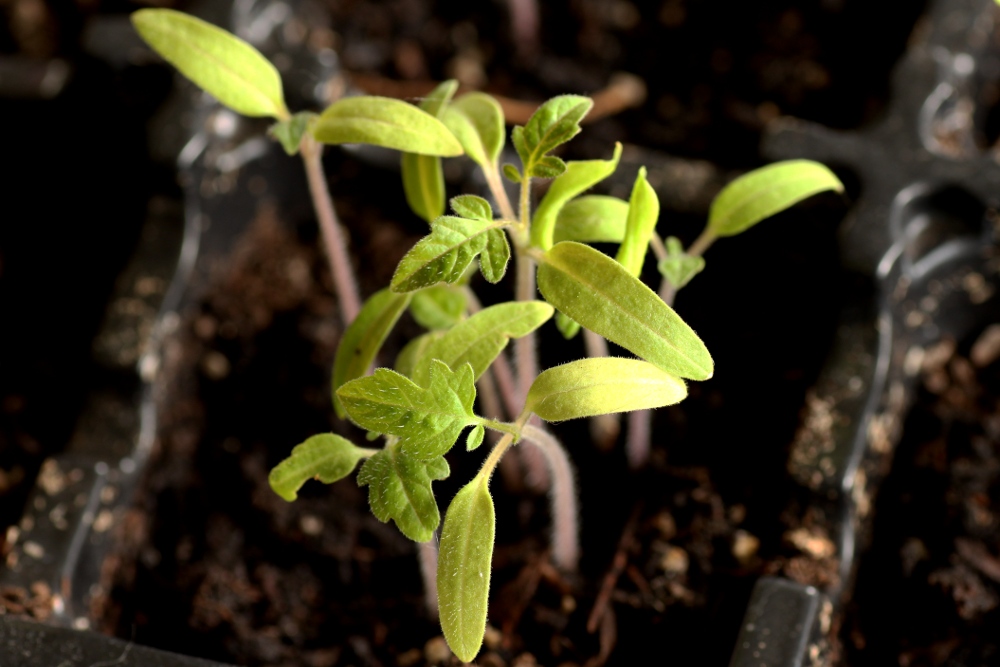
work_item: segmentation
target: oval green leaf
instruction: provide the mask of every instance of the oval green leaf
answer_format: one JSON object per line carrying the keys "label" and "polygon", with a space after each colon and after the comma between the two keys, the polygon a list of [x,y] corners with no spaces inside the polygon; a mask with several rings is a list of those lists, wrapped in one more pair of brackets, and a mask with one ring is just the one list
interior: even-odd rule
{"label": "oval green leaf", "polygon": [[480,264],[484,277],[495,283],[503,276],[510,254],[509,245],[502,229],[509,222],[477,219],[476,220],[451,216],[443,216],[433,221],[431,234],[420,240],[400,261],[391,281],[391,290],[398,292],[407,292],[431,286],[440,282],[453,283],[461,279],[473,260],[481,253],[484,257]]}
{"label": "oval green leaf", "polygon": [[131,14],[132,23],[142,38],[160,55],[175,67],[187,78],[218,99],[220,103],[243,115],[254,117],[273,117],[280,120],[288,119],[289,113],[284,102],[280,76],[276,69],[262,54],[249,44],[224,30],[192,16],[171,9],[142,9]]}
{"label": "oval green leaf", "polygon": [[338,481],[351,473],[362,458],[372,455],[373,450],[358,447],[341,436],[327,433],[313,436],[294,448],[289,456],[271,470],[268,479],[269,484],[274,492],[287,501],[294,501],[301,486],[310,479],[315,479],[328,484]]}
{"label": "oval green leaf", "polygon": [[486,477],[478,476],[457,493],[447,511],[441,535],[437,575],[439,614],[444,637],[452,651],[464,662],[471,662],[480,650],[485,632],[495,531],[495,512]]}
{"label": "oval green leaf", "polygon": [[570,200],[611,175],[617,167],[622,151],[622,144],[617,142],[611,160],[570,161],[567,165],[566,171],[555,179],[540,203],[533,217],[531,228],[532,244],[544,250],[550,248],[554,242],[554,235],[558,217],[562,209]]}
{"label": "oval green leaf", "polygon": [[[525,126],[515,128],[512,134],[512,141],[521,159],[525,176],[534,176],[547,177],[543,174],[535,174],[534,169],[543,159],[549,151],[570,140],[580,132],[580,122],[593,106],[593,102],[590,98],[574,95],[562,95],[551,99],[541,105],[529,119]],[[543,165],[543,171],[547,171],[550,165]]]}
{"label": "oval green leaf", "polygon": [[643,166],[639,171],[630,196],[625,236],[618,252],[616,259],[634,276],[640,275],[651,237],[659,216],[659,203],[657,195],[646,179],[646,170]]}
{"label": "oval green leaf", "polygon": [[505,128],[503,111],[498,102],[492,97],[484,93],[474,92],[462,96],[447,107],[441,117],[443,121],[461,143],[467,155],[484,170],[493,170],[505,143]]}
{"label": "oval green leaf", "polygon": [[[404,153],[401,159],[401,170],[405,196],[410,207],[415,213],[429,223],[445,213],[445,187],[440,158],[436,156],[424,155],[413,153]],[[441,120],[444,111],[458,87],[457,81],[449,80],[439,85],[426,97],[420,103],[419,108]]]}
{"label": "oval green leaf", "polygon": [[554,243],[569,240],[590,243],[598,242],[621,243],[624,238],[629,208],[629,203],[615,197],[600,195],[587,195],[571,200],[562,207],[557,218],[553,238]]}
{"label": "oval green leaf", "polygon": [[736,179],[725,187],[711,204],[707,228],[710,233],[718,237],[732,236],[741,232],[763,220],[811,196],[827,190],[843,192],[843,184],[825,165],[809,160],[790,160],[772,164],[752,171]]}
{"label": "oval green leaf", "polygon": [[458,323],[464,316],[467,302],[466,295],[462,289],[445,285],[438,285],[412,293],[413,297],[410,306],[410,313],[419,325],[429,330],[447,329]]}
{"label": "oval green leaf", "polygon": [[371,96],[361,96],[341,99],[329,107],[321,114],[312,131],[317,141],[329,144],[358,143],[370,144],[412,153],[450,157],[463,154],[462,147],[452,134],[438,119],[410,104],[390,98]]}
{"label": "oval green leaf", "polygon": [[539,374],[529,390],[525,409],[530,410],[546,421],[561,421],[605,414],[655,408],[678,403],[687,396],[686,386],[681,379],[641,360],[608,357],[582,359],[549,369]]}
{"label": "oval green leaf", "polygon": [[371,296],[365,303],[353,322],[348,327],[342,337],[336,353],[332,375],[333,402],[338,416],[343,418],[345,413],[336,393],[339,388],[348,381],[361,377],[367,373],[383,343],[410,302],[410,294],[399,294],[384,288]]}
{"label": "oval green leaf", "polygon": [[632,352],[668,373],[693,380],[703,380],[712,377],[714,364],[705,345],[685,322],[651,290],[618,263],[597,250],[575,242],[563,242],[556,245],[545,254],[538,270],[538,288],[549,303],[583,326]]}

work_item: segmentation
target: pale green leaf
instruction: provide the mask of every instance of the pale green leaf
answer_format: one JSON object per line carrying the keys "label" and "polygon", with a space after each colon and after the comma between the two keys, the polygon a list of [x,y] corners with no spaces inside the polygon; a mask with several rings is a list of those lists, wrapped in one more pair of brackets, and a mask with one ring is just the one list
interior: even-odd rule
{"label": "pale green leaf", "polygon": [[426,348],[435,340],[441,336],[443,332],[439,331],[432,331],[415,338],[407,343],[397,356],[394,363],[394,369],[399,373],[412,379],[414,370],[418,361],[424,357]]}
{"label": "pale green leaf", "polygon": [[646,179],[646,170],[643,166],[639,171],[630,196],[625,236],[617,254],[616,259],[634,276],[640,275],[649,244],[659,216],[659,202],[655,192]]}
{"label": "pale green leaf", "polygon": [[330,106],[321,114],[312,131],[317,141],[329,144],[358,143],[371,144],[411,153],[449,157],[463,154],[461,146],[451,133],[438,119],[410,104],[390,98],[371,96],[342,98]]}
{"label": "pale green leaf", "polygon": [[477,476],[457,493],[447,511],[441,535],[437,576],[439,615],[445,638],[452,651],[464,662],[471,662],[479,652],[485,632],[495,532],[495,510],[485,477]]}
{"label": "pale green leaf", "polygon": [[575,337],[579,332],[580,328],[580,324],[568,316],[561,312],[556,312],[556,326],[565,339],[569,340]]}
{"label": "pale green leaf", "polygon": [[270,116],[280,120],[288,118],[289,114],[284,101],[280,76],[275,67],[254,47],[223,29],[189,15],[171,9],[142,9],[132,13],[132,23],[142,38],[158,53],[195,84],[218,99],[220,103],[243,115],[254,117]]}
{"label": "pale green leaf", "polygon": [[457,324],[439,338],[427,345],[413,372],[413,378],[419,384],[425,384],[430,377],[431,359],[437,359],[452,368],[458,368],[467,364],[471,366],[475,380],[479,378],[508,344],[509,339],[522,337],[532,332],[553,316],[553,308],[549,304],[539,301],[501,303],[484,309]]}
{"label": "pale green leaf", "polygon": [[697,380],[709,379],[713,373],[713,361],[704,344],[685,322],[651,290],[618,263],[597,250],[575,242],[561,242],[548,251],[538,269],[538,288],[549,303],[590,330],[625,348],[669,373],[682,377]]}
{"label": "pale green leaf", "polygon": [[401,446],[406,454],[422,459],[430,459],[445,454],[453,445],[464,427],[481,423],[472,410],[476,394],[473,370],[467,363],[453,372],[443,361],[432,360],[426,384],[421,386],[397,372],[382,368],[376,370],[374,375],[357,379],[347,383],[338,390],[337,394],[350,419],[360,427],[383,434],[399,437]]}
{"label": "pale green leaf", "polygon": [[547,153],[560,145],[567,142],[580,132],[580,122],[593,106],[592,99],[574,95],[563,95],[551,99],[540,106],[523,127],[515,127],[512,136],[512,141],[521,159],[525,174],[530,176],[535,165],[539,163]]}
{"label": "pale green leaf", "polygon": [[453,211],[460,217],[476,220],[480,220],[488,222],[493,220],[493,211],[488,201],[481,197],[473,195],[460,195],[453,198],[450,202]]}
{"label": "pale green leaf", "polygon": [[354,320],[348,327],[342,336],[336,353],[332,375],[333,402],[338,415],[343,418],[345,414],[336,393],[337,389],[350,380],[361,377],[367,373],[386,338],[410,302],[410,294],[397,294],[386,288],[375,293],[367,300]]}
{"label": "pale green leaf", "polygon": [[[398,292],[414,291],[441,282],[453,283],[461,279],[464,273],[476,256],[483,252],[488,256],[485,264],[491,272],[499,269],[501,278],[509,256],[509,249],[502,228],[510,223],[499,221],[475,220],[451,216],[443,216],[432,222],[430,234],[418,242],[401,260],[391,281],[391,290]],[[500,279],[492,272],[489,276],[485,269],[483,277]],[[503,236],[502,243],[492,231]]]}
{"label": "pale green leaf", "polygon": [[358,475],[358,485],[369,487],[369,503],[373,513],[381,522],[395,521],[398,528],[406,537],[417,542],[426,542],[432,540],[440,521],[440,515],[431,485],[432,481],[446,479],[450,472],[447,462],[440,456],[425,461],[403,453],[399,442],[392,442],[365,462]]}
{"label": "pale green leaf", "polygon": [[484,278],[489,282],[495,284],[499,282],[505,274],[510,256],[510,249],[506,234],[502,229],[492,229],[486,235],[486,244],[479,257],[480,270]]}
{"label": "pale green leaf", "polygon": [[525,407],[547,421],[559,421],[605,414],[655,408],[678,403],[686,397],[687,391],[684,381],[642,360],[608,357],[582,359],[549,369],[539,374],[529,389]]}
{"label": "pale green leaf", "polygon": [[553,179],[565,173],[567,169],[566,162],[560,158],[555,156],[543,156],[533,165],[530,171],[530,176],[538,178]]}
{"label": "pale green leaf", "polygon": [[315,479],[328,484],[338,481],[351,473],[361,459],[372,454],[372,450],[360,448],[341,436],[327,433],[313,436],[295,447],[289,456],[271,470],[268,481],[273,491],[285,500],[290,502],[296,499],[298,491],[304,483],[310,479]]}
{"label": "pale green leaf", "polygon": [[445,109],[442,119],[462,145],[467,155],[485,170],[493,170],[502,150],[505,139],[505,128],[503,112],[498,102],[486,93],[474,92],[462,96]]}
{"label": "pale green leaf", "polygon": [[553,243],[569,240],[587,243],[598,242],[620,243],[624,239],[629,208],[628,203],[615,197],[599,195],[588,195],[571,200],[561,208],[555,226]]}
{"label": "pale green leaf", "polygon": [[485,432],[485,428],[483,425],[479,425],[470,430],[466,440],[466,447],[467,451],[472,451],[478,448],[483,443]]}
{"label": "pale green leaf", "polygon": [[725,187],[711,204],[707,228],[710,233],[718,237],[732,236],[741,232],[763,220],[811,196],[827,190],[843,192],[843,185],[835,175],[824,165],[808,160],[790,160],[772,164],[752,171],[736,179]]}
{"label": "pale green leaf", "polygon": [[269,134],[281,143],[282,147],[288,155],[294,155],[298,153],[302,138],[317,115],[311,112],[299,112],[287,119],[278,122],[269,129]]}
{"label": "pale green leaf", "polygon": [[658,263],[658,270],[675,289],[680,289],[690,282],[690,280],[705,268],[705,260],[702,256],[693,257],[685,253],[678,238],[671,236],[666,241],[667,257]]}
{"label": "pale green leaf", "polygon": [[448,329],[461,320],[465,313],[467,301],[465,293],[462,289],[444,285],[438,285],[412,293],[413,297],[410,306],[410,312],[419,325],[429,330]]}
{"label": "pale green leaf", "polygon": [[503,175],[510,181],[514,183],[522,183],[522,176],[515,166],[511,164],[503,164],[502,171]]}
{"label": "pale green leaf", "polygon": [[[403,153],[401,160],[401,170],[405,196],[410,207],[416,214],[428,222],[432,221],[445,213],[445,187],[440,157],[413,153]],[[445,109],[458,87],[457,81],[450,80],[441,84],[419,103],[419,108],[440,120]]]}
{"label": "pale green leaf", "polygon": [[606,178],[616,170],[623,146],[617,142],[611,160],[570,161],[567,165],[567,170],[553,182],[534,213],[531,229],[532,244],[544,250],[552,246],[557,220],[563,207],[572,199]]}

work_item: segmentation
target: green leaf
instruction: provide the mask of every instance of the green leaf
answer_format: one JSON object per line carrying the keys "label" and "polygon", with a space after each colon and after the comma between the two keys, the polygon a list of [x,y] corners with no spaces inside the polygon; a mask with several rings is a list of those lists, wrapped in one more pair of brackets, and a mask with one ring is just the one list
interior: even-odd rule
{"label": "green leaf", "polygon": [[456,656],[464,662],[471,662],[479,652],[485,632],[495,531],[495,510],[488,488],[488,480],[478,475],[457,493],[449,506],[442,530],[438,563],[437,580],[440,622],[447,643]]}
{"label": "green leaf", "polygon": [[453,210],[458,216],[469,219],[489,222],[493,220],[493,211],[488,201],[481,197],[473,195],[460,195],[453,198],[450,203]]}
{"label": "green leaf", "polygon": [[313,436],[295,447],[289,456],[271,470],[268,481],[273,491],[285,500],[291,502],[297,498],[297,492],[306,481],[313,478],[328,484],[335,482],[349,475],[361,459],[372,454],[372,450],[360,448],[341,436],[327,433]]}
{"label": "green leaf", "polygon": [[312,131],[316,140],[327,144],[366,143],[411,153],[449,157],[463,154],[461,146],[451,133],[438,119],[410,104],[390,98],[371,96],[342,98],[330,106],[321,114]]}
{"label": "green leaf", "polygon": [[469,433],[466,440],[466,447],[467,451],[472,451],[478,448],[483,443],[485,432],[485,427],[480,424],[472,429]]}
{"label": "green leaf", "polygon": [[672,236],[667,238],[666,245],[668,256],[658,263],[659,272],[677,289],[684,287],[696,275],[704,269],[705,261],[701,256],[693,257],[685,253],[679,239]]}
{"label": "green leaf", "polygon": [[556,312],[556,326],[565,339],[569,340],[575,337],[579,332],[580,328],[580,324],[568,316],[561,312]]}
{"label": "green leaf", "polygon": [[540,106],[523,127],[515,127],[512,136],[512,141],[521,159],[525,175],[534,177],[533,169],[548,152],[571,139],[580,132],[580,122],[593,106],[592,99],[574,95],[563,95],[551,99]]}
{"label": "green leaf", "polygon": [[343,385],[337,393],[350,419],[360,427],[380,433],[399,437],[404,453],[422,459],[430,459],[445,454],[453,445],[464,427],[479,424],[481,420],[473,413],[473,405],[476,395],[473,370],[467,363],[454,372],[442,361],[432,360],[426,384],[421,386],[397,372],[382,368],[376,370],[374,375],[357,379]]}
{"label": "green leaf", "polygon": [[431,343],[443,334],[439,331],[432,331],[415,338],[407,343],[397,356],[394,363],[394,367],[397,372],[412,379],[414,370],[418,361],[424,357],[426,349]]}
{"label": "green leaf", "polygon": [[843,185],[835,175],[824,165],[808,160],[790,160],[772,164],[752,171],[736,179],[725,187],[714,200],[709,211],[708,231],[715,236],[722,237],[735,235],[765,219],[813,195],[828,190],[843,192]]}
{"label": "green leaf", "polygon": [[450,473],[448,463],[440,456],[427,460],[420,460],[403,452],[399,442],[393,442],[367,460],[360,471],[357,479],[359,486],[369,486],[369,503],[373,513],[381,522],[395,521],[398,528],[406,537],[417,542],[431,541],[440,522],[440,515],[431,485],[432,481],[446,479]]}
{"label": "green leaf", "polygon": [[531,228],[532,244],[544,250],[552,247],[555,227],[561,211],[570,200],[606,178],[614,172],[619,162],[622,150],[622,143],[616,143],[614,154],[610,160],[573,161],[566,164],[567,170],[554,181],[538,206],[533,217]]}
{"label": "green leaf", "polygon": [[142,38],[159,54],[195,84],[218,99],[220,103],[243,115],[254,117],[270,116],[282,120],[289,116],[283,97],[280,75],[274,66],[254,47],[223,29],[189,15],[169,9],[142,9],[131,14],[132,23]]}
{"label": "green leaf", "polygon": [[522,337],[532,332],[553,316],[554,311],[550,305],[541,301],[525,301],[501,303],[484,309],[455,326],[424,349],[422,358],[418,361],[413,373],[414,380],[419,384],[425,384],[430,376],[432,360],[438,360],[452,368],[459,368],[467,364],[471,366],[475,379],[479,378],[508,344],[509,339]]}
{"label": "green leaf", "polygon": [[513,164],[504,164],[502,168],[503,175],[510,181],[514,183],[522,183],[522,178],[521,174]]}
{"label": "green leaf", "polygon": [[294,155],[298,153],[302,138],[317,115],[311,112],[299,112],[287,119],[278,122],[269,129],[269,134],[281,143],[282,147],[288,155]]}
{"label": "green leaf", "polygon": [[505,126],[503,112],[498,102],[492,97],[484,93],[474,92],[462,96],[446,108],[442,116],[443,121],[456,137],[469,157],[485,170],[493,169],[502,150],[505,139]]}
{"label": "green leaf", "polygon": [[659,214],[659,202],[655,192],[646,179],[646,170],[643,166],[639,171],[629,201],[629,210],[626,225],[626,232],[616,258],[632,275],[637,276],[641,274],[643,263]]}
{"label": "green leaf", "polygon": [[397,294],[386,288],[375,293],[367,300],[354,320],[348,327],[342,337],[336,353],[332,375],[333,402],[338,416],[343,418],[345,414],[336,393],[343,384],[367,373],[383,343],[410,302],[410,294]]}
{"label": "green leaf", "polygon": [[556,245],[545,254],[538,270],[538,287],[548,302],[585,327],[625,348],[669,373],[685,378],[703,381],[713,375],[713,361],[704,344],[683,320],[651,290],[618,263],[597,250],[575,242],[563,242]]}
{"label": "green leaf", "polygon": [[556,221],[553,239],[554,243],[569,240],[587,243],[598,242],[620,243],[624,239],[629,206],[627,202],[615,197],[596,195],[588,195],[571,200],[562,207]]}
{"label": "green leaf", "polygon": [[[405,195],[410,208],[419,216],[429,223],[445,212],[445,187],[440,158],[436,156],[405,153],[401,157],[401,169]],[[444,111],[458,87],[457,81],[449,80],[436,87],[419,105],[420,109],[441,120]]]}
{"label": "green leaf", "polygon": [[438,285],[412,293],[413,297],[410,306],[410,312],[419,325],[429,330],[448,329],[461,320],[465,313],[467,302],[465,292],[461,289],[443,285]]}
{"label": "green leaf", "polygon": [[655,408],[678,403],[687,396],[686,386],[682,380],[644,361],[624,358],[602,357],[582,359],[549,369],[538,375],[529,390],[524,409],[530,410],[546,421],[559,421],[605,414]]}
{"label": "green leaf", "polygon": [[431,233],[418,242],[401,260],[391,281],[391,290],[398,292],[413,291],[442,282],[453,283],[461,279],[466,270],[477,255],[485,255],[480,264],[484,277],[495,283],[503,276],[510,253],[509,246],[502,228],[510,223],[501,221],[476,220],[451,216],[443,216],[432,222]]}
{"label": "green leaf", "polygon": [[548,179],[555,178],[565,173],[567,169],[567,165],[565,161],[555,156],[543,156],[533,166],[531,172],[531,176],[539,178],[544,178]]}

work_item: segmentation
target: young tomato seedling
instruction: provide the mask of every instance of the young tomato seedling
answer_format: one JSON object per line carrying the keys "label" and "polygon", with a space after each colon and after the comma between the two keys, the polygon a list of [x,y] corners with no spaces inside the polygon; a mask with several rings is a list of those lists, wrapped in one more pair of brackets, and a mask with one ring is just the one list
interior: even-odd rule
{"label": "young tomato seedling", "polygon": [[[672,236],[664,244],[654,232],[660,211],[656,194],[640,168],[629,200],[582,194],[615,171],[622,149],[617,145],[610,159],[566,162],[552,152],[574,137],[593,103],[586,97],[566,95],[550,99],[510,135],[520,163],[499,165],[507,134],[501,106],[490,96],[475,92],[456,97],[457,83],[444,82],[417,106],[386,98],[358,97],[339,100],[319,114],[288,112],[275,68],[254,48],[219,28],[170,10],[136,11],[134,24],[147,42],[193,81],[240,114],[275,117],[271,133],[290,154],[302,153],[342,304],[350,300],[354,281],[319,166],[320,143],[370,143],[402,151],[403,190],[412,210],[430,224],[430,232],[400,260],[390,284],[357,308],[343,308],[346,327],[331,371],[335,413],[369,432],[369,440],[384,439],[381,447],[363,447],[331,432],[310,437],[272,470],[269,480],[274,491],[290,502],[308,479],[331,483],[350,475],[360,463],[357,484],[368,487],[371,512],[417,542],[432,543],[441,521],[432,483],[450,475],[446,456],[464,434],[465,449],[476,450],[489,430],[499,434],[477,475],[452,498],[441,529],[436,585],[441,626],[451,649],[464,661],[472,661],[481,647],[486,623],[496,519],[489,481],[502,458],[521,441],[540,448],[552,477],[555,564],[571,570],[578,561],[575,496],[570,464],[562,446],[534,417],[550,422],[656,408],[681,402],[687,395],[686,380],[707,381],[715,371],[712,358],[699,337],[671,308],[672,295],[704,267],[701,254],[715,238],[734,234],[814,193],[843,187],[824,166],[802,160],[773,165],[735,180],[715,201],[705,233],[686,252]],[[533,332],[555,316],[557,327],[569,338],[582,328],[633,353],[636,358],[589,357],[537,372]],[[440,158],[464,153],[480,167],[498,211],[484,198],[466,193],[446,201]],[[386,338],[406,310],[428,331],[404,346],[393,367],[370,371]],[[512,253],[516,261],[514,301],[482,307],[472,288],[476,269],[488,283],[504,279]],[[658,253],[666,301],[638,279],[650,246]],[[533,213],[532,184],[539,179],[554,179]],[[508,200],[502,177],[521,185],[516,207]],[[619,244],[615,259],[586,244],[595,241]],[[504,349],[517,339],[516,375]],[[488,416],[476,413],[477,394]]]}

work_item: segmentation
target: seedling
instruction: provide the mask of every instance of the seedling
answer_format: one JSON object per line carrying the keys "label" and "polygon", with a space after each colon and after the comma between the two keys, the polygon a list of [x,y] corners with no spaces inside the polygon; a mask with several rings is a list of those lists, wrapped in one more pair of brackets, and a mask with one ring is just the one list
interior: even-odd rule
{"label": "seedling", "polygon": [[[510,136],[520,164],[499,164],[506,133],[501,107],[488,95],[473,92],[455,98],[457,84],[446,81],[416,107],[396,100],[367,97],[342,99],[319,114],[288,112],[276,70],[255,49],[224,31],[171,10],[140,10],[133,19],[142,36],[184,74],[238,113],[276,118],[271,133],[290,154],[303,153],[321,220],[332,211],[319,168],[319,143],[369,143],[401,150],[404,193],[414,212],[429,222],[431,231],[401,259],[389,286],[371,296],[360,308],[343,335],[332,372],[333,408],[383,443],[380,447],[359,446],[336,434],[319,434],[300,444],[270,473],[271,488],[290,502],[309,478],[331,483],[349,476],[360,463],[357,484],[368,487],[371,510],[382,522],[393,520],[404,535],[420,543],[432,542],[442,521],[431,484],[450,475],[446,456],[460,439],[469,452],[481,447],[487,429],[499,435],[477,475],[452,498],[441,529],[436,585],[441,624],[450,647],[463,661],[471,661],[480,650],[486,623],[495,522],[490,480],[502,457],[522,440],[540,447],[549,463],[553,482],[554,560],[570,570],[577,562],[575,493],[568,459],[558,441],[532,418],[553,422],[678,404],[687,395],[686,380],[704,381],[714,374],[713,359],[699,337],[663,299],[638,279],[651,243],[662,250],[659,267],[672,290],[682,287],[705,266],[700,252],[716,237],[734,234],[814,193],[843,186],[824,166],[800,160],[769,167],[734,181],[716,200],[706,232],[688,252],[672,237],[664,245],[655,234],[660,204],[640,169],[629,201],[582,194],[616,170],[621,150],[618,145],[609,160],[565,162],[553,152],[576,135],[593,102],[584,96],[566,95],[551,99]],[[537,372],[532,334],[558,312],[557,327],[568,337],[583,327],[633,353],[637,358],[589,357]],[[453,197],[447,214],[440,158],[464,152],[482,170],[498,211],[485,198],[470,194]],[[407,344],[394,366],[368,373],[389,333],[406,309],[429,331]],[[475,268],[491,284],[505,278],[512,250],[517,263],[515,301],[481,307],[472,289]],[[477,387],[492,388],[495,376],[510,421],[504,421],[496,404],[486,417],[476,411]],[[532,183],[540,179],[555,179],[532,215]],[[516,211],[502,186],[502,176],[521,186]],[[511,339],[518,340],[516,378],[504,351]],[[619,243],[615,259],[586,244],[592,242]],[[333,264],[350,268],[342,245],[329,251]]]}

